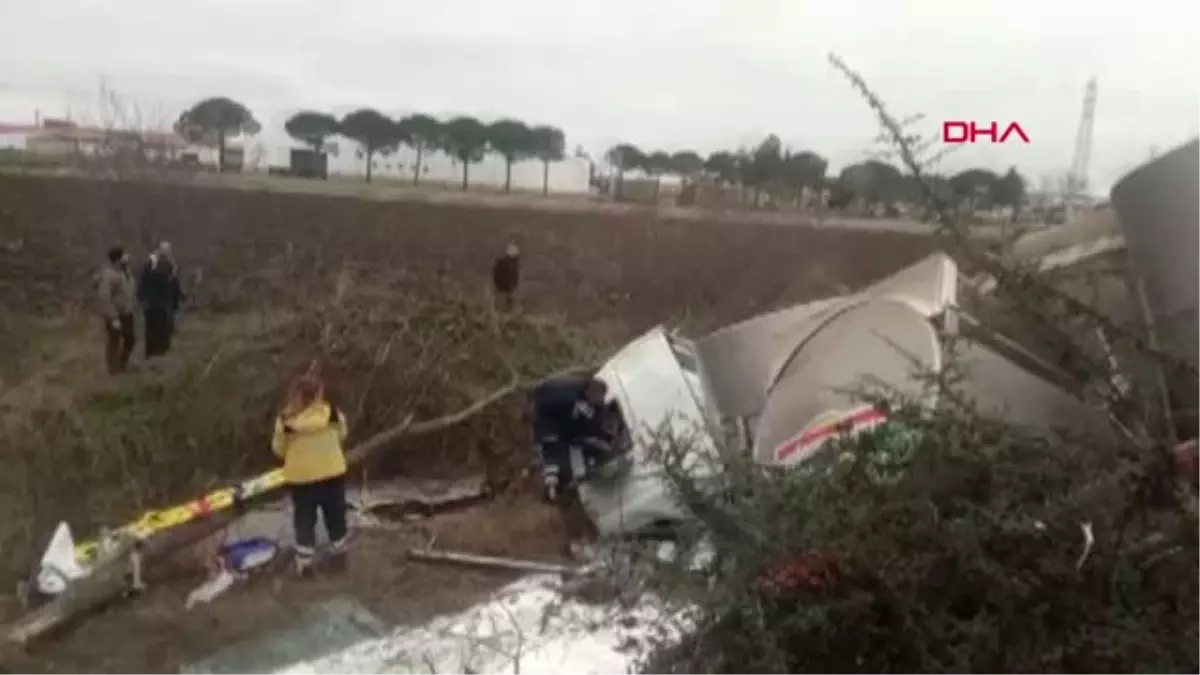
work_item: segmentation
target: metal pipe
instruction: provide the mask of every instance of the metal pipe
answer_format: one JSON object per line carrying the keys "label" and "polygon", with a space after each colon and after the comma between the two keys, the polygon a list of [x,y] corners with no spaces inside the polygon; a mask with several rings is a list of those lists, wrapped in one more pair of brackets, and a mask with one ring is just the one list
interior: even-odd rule
{"label": "metal pipe", "polygon": [[419,549],[414,548],[408,551],[409,558],[417,561],[454,564],[466,566],[551,574],[576,575],[587,568],[574,565],[567,565],[534,561],[486,556],[427,548]]}

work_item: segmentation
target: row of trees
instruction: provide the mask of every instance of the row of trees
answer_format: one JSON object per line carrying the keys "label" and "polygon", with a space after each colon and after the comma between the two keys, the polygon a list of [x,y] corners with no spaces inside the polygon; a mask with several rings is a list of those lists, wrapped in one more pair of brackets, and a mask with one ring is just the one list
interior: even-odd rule
{"label": "row of trees", "polygon": [[[778,135],[770,135],[755,147],[729,151],[716,151],[705,158],[693,151],[669,153],[662,151],[645,151],[629,143],[615,145],[605,155],[606,160],[617,168],[619,178],[629,171],[638,170],[652,176],[670,173],[689,178],[705,175],[725,185],[744,187],[752,191],[754,204],[763,196],[779,199],[798,198],[802,190],[829,190],[831,206],[844,206],[856,197],[873,204],[920,203],[926,202],[920,183],[888,162],[873,159],[847,166],[835,178],[827,175],[828,161],[816,152],[786,148]],[[986,208],[1001,206],[1019,208],[1025,197],[1026,181],[1014,167],[1002,176],[987,169],[974,168],[949,176],[932,176],[932,184],[942,198],[968,203],[971,207]]]}
{"label": "row of trees", "polygon": [[[673,173],[690,179],[706,175],[722,183],[750,189],[755,205],[764,196],[774,199],[798,199],[803,190],[830,190],[830,206],[844,206],[856,198],[870,204],[925,203],[921,184],[887,162],[872,159],[846,167],[833,179],[827,176],[828,161],[816,152],[786,148],[778,135],[770,135],[755,147],[713,152],[706,158],[694,151],[645,151],[627,142],[613,146],[604,158],[618,170],[619,180],[627,171],[640,170],[654,177]],[[563,159],[566,141],[562,131],[552,126],[532,126],[511,118],[487,124],[467,115],[444,121],[419,113],[395,120],[371,108],[362,108],[340,118],[318,111],[303,111],[292,116],[284,125],[290,136],[319,152],[328,147],[329,138],[340,135],[358,143],[366,164],[366,180],[370,182],[374,157],[390,155],[403,145],[415,151],[414,184],[419,183],[424,156],[431,151],[442,151],[460,161],[462,168],[462,189],[468,189],[470,165],[495,152],[506,162],[505,190],[510,191],[512,164],[533,158],[543,162],[543,193],[548,191],[549,163]],[[180,116],[175,130],[190,141],[216,146],[219,166],[223,167],[227,137],[257,133],[261,127],[247,107],[226,97],[202,100]],[[1014,168],[1002,176],[985,169],[970,169],[951,176],[933,176],[933,184],[942,197],[968,203],[973,209],[1000,206],[1019,208],[1025,197],[1026,181]]]}
{"label": "row of trees", "polygon": [[[512,165],[520,160],[537,159],[543,163],[543,193],[548,192],[549,163],[563,159],[565,151],[565,136],[561,130],[552,126],[531,126],[519,120],[507,118],[488,124],[470,116],[461,116],[445,121],[423,114],[416,114],[395,120],[374,109],[362,108],[339,118],[320,111],[304,111],[294,114],[284,125],[289,136],[319,152],[325,151],[332,137],[340,135],[358,144],[366,164],[365,179],[371,182],[373,161],[376,156],[387,156],[405,145],[415,152],[414,185],[419,183],[425,154],[432,151],[441,151],[457,159],[462,167],[462,190],[469,188],[469,167],[491,153],[499,154],[506,163],[505,192],[511,189]],[[261,127],[247,107],[228,98],[211,98],[200,102],[182,114],[174,127],[177,132],[191,142],[208,144],[217,148],[219,168],[224,168],[226,142],[229,137],[257,134]]]}

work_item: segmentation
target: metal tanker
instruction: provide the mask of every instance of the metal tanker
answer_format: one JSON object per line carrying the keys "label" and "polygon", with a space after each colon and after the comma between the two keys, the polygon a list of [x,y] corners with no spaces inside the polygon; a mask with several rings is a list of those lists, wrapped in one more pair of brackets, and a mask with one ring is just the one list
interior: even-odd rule
{"label": "metal tanker", "polygon": [[[1110,197],[1121,225],[1134,281],[1133,298],[1145,323],[1150,327],[1159,346],[1195,368],[1200,347],[1197,309],[1200,286],[1197,271],[1200,252],[1200,141],[1194,140],[1132,171],[1115,185]],[[1164,380],[1171,394],[1176,415],[1182,427],[1195,432],[1197,400],[1197,381],[1192,373],[1173,370],[1164,374]]]}

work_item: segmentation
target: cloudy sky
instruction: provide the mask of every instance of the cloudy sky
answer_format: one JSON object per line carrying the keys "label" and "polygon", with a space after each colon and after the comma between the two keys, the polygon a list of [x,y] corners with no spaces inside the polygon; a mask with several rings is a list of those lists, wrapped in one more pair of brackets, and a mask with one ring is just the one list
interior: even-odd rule
{"label": "cloudy sky", "polygon": [[1107,3],[1094,0],[850,0],[815,2],[800,0],[267,0],[6,0],[0,17],[0,121],[18,122],[70,112],[76,119],[99,116],[98,83],[102,80],[144,119],[171,121],[188,102],[215,94],[240,99],[260,117],[270,141],[286,142],[279,127],[290,112],[306,107],[342,112],[365,104],[395,115],[418,110],[438,114],[506,115],[561,126],[573,146],[596,152],[624,139],[647,148],[710,150],[754,142],[773,131],[791,145],[819,151],[836,167],[862,159],[878,130],[871,112],[825,59],[833,51],[857,68],[897,115],[926,114],[930,133],[946,119],[1018,121],[1032,142],[971,146],[946,160],[948,169],[977,164],[1002,169],[1015,164],[1036,184],[1041,175],[1064,172],[1071,160],[1086,80],[1094,74],[1100,81],[1091,172],[1094,191],[1100,192],[1156,148],[1163,151],[1197,133],[1200,104],[1200,1],[1146,0]]}

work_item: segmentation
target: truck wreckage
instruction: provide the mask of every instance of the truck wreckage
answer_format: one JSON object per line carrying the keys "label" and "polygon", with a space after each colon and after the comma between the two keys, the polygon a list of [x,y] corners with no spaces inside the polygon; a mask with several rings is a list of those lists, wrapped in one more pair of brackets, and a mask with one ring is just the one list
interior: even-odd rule
{"label": "truck wreckage", "polygon": [[[1019,425],[1047,428],[1065,424],[1080,430],[1101,431],[1108,423],[1103,411],[1068,394],[1052,354],[1041,353],[1017,331],[997,332],[987,319],[991,312],[993,280],[965,275],[950,255],[938,252],[858,292],[789,307],[690,339],[658,326],[623,347],[598,370],[630,432],[630,450],[614,471],[597,472],[579,485],[580,504],[603,538],[633,535],[690,518],[673,498],[660,464],[650,457],[661,432],[688,439],[689,459],[698,470],[719,470],[723,458],[745,454],[764,465],[788,467],[803,462],[841,432],[866,430],[887,421],[884,413],[864,403],[852,392],[867,376],[910,398],[936,405],[936,395],[912,375],[916,369],[935,373],[946,365],[948,335],[966,338],[954,353],[967,376],[962,386],[980,407]],[[1188,376],[1164,375],[1161,383],[1187,439],[1194,439],[1196,398],[1197,327],[1198,143],[1193,141],[1135,170],[1113,188],[1111,207],[1090,220],[1029,235],[1014,247],[1014,256],[1033,263],[1059,287],[1115,322],[1136,322],[1160,338],[1164,349],[1192,366]],[[61,524],[36,576],[39,591],[59,597],[10,632],[9,639],[23,643],[75,611],[127,588],[127,566],[113,561],[132,560],[134,584],[139,583],[141,558],[168,549],[172,523],[181,526],[219,517],[225,521],[279,486],[279,475],[270,473],[162,513],[170,516],[144,518],[94,543],[77,545]],[[1103,283],[1074,284],[1074,273],[1090,271],[1098,262],[1115,263],[1121,270]]]}
{"label": "truck wreckage", "polygon": [[[633,434],[630,467],[615,477],[596,476],[579,486],[581,504],[602,535],[621,536],[688,518],[673,498],[659,464],[647,456],[661,434],[686,437],[695,475],[720,464],[721,457],[747,452],[760,465],[790,466],[803,461],[840,433],[864,431],[886,422],[886,414],[864,403],[855,393],[867,378],[906,398],[934,406],[937,398],[914,373],[937,373],[947,362],[947,339],[960,337],[955,357],[965,376],[960,386],[981,410],[1025,427],[1103,433],[1109,423],[1104,411],[1067,393],[1054,355],[1027,338],[1020,326],[993,325],[995,279],[965,276],[951,257],[939,252],[857,293],[789,307],[690,340],[657,328],[624,347],[601,370]],[[1192,141],[1130,173],[1113,188],[1111,204],[1074,223],[1028,235],[1014,245],[1013,262],[1031,265],[1061,292],[1091,307],[1112,324],[1139,327],[1155,337],[1161,349],[1190,367],[1180,372],[1160,373],[1161,388],[1181,438],[1195,444],[1197,387],[1198,200],[1200,142]],[[1095,339],[1104,356],[1123,370],[1107,335]]]}

